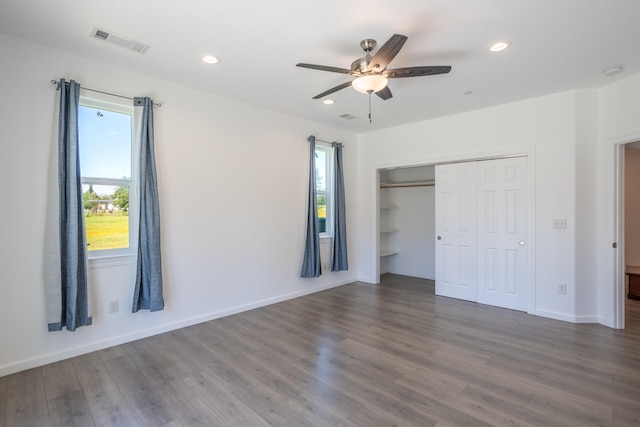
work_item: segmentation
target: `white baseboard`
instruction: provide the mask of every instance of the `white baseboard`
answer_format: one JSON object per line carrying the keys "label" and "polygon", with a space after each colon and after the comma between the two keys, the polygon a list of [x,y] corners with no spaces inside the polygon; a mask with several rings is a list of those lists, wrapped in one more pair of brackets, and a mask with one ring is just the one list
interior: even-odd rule
{"label": "white baseboard", "polygon": [[376,284],[376,282],[372,277],[368,276],[359,276],[357,279],[357,281],[370,284]]}
{"label": "white baseboard", "polygon": [[396,271],[389,271],[389,273],[406,276],[413,277],[430,280],[435,280],[435,276],[433,274],[432,276],[419,274],[415,272],[399,270],[394,270]]}
{"label": "white baseboard", "polygon": [[595,315],[572,315],[565,313],[556,312],[545,310],[536,310],[530,314],[538,316],[567,322],[572,323],[601,323],[599,316]]}
{"label": "white baseboard", "polygon": [[575,323],[597,323],[601,324],[602,323],[599,316],[595,315],[579,315],[575,316],[575,320],[576,319]]}
{"label": "white baseboard", "polygon": [[352,283],[357,279],[350,278],[334,283],[294,292],[222,310],[149,329],[131,334],[125,335],[59,352],[52,353],[5,365],[0,368],[0,377],[74,357],[144,338],[212,320],[281,302]]}

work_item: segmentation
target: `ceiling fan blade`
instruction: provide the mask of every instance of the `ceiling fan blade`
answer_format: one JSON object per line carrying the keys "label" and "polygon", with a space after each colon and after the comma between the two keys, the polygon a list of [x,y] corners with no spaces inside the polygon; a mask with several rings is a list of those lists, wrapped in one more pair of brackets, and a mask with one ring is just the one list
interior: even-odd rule
{"label": "ceiling fan blade", "polygon": [[325,96],[338,91],[347,87],[351,86],[351,81],[350,81],[330,89],[312,98],[315,99],[319,99]]}
{"label": "ceiling fan blade", "polygon": [[373,71],[383,71],[398,53],[406,41],[408,37],[400,34],[394,34],[376,53],[369,63],[369,69]]}
{"label": "ceiling fan blade", "polygon": [[442,74],[449,73],[451,69],[451,66],[418,66],[414,67],[409,67],[386,70],[383,74],[385,77],[390,78],[417,77],[420,76]]}
{"label": "ceiling fan blade", "polygon": [[392,97],[393,96],[388,86],[385,87],[385,88],[375,93],[377,96],[384,100],[386,100]]}
{"label": "ceiling fan blade", "polygon": [[352,75],[358,73],[354,73],[352,70],[341,68],[329,66],[320,65],[303,63],[299,63],[295,65],[298,67],[313,69],[317,70],[333,72]]}

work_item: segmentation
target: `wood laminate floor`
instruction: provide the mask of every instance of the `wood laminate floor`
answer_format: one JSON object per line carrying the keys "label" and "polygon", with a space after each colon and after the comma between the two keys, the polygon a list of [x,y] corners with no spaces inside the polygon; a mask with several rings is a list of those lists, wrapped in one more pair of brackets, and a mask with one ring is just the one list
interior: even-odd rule
{"label": "wood laminate floor", "polygon": [[506,310],[435,296],[433,281],[384,274],[381,286],[356,283],[137,341],[0,378],[0,426],[243,426],[384,426],[519,425],[542,426],[640,425],[640,301],[629,301],[627,330],[614,330],[594,324],[570,324]]}

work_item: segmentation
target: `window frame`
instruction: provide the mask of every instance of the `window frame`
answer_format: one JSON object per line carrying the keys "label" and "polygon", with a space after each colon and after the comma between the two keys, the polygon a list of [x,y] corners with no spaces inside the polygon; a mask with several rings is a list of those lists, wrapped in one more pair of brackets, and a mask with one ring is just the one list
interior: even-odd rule
{"label": "window frame", "polygon": [[[138,187],[139,139],[137,135],[138,120],[136,120],[135,109],[132,101],[120,100],[115,101],[107,95],[93,94],[89,96],[80,95],[79,106],[125,114],[130,116],[130,123],[131,175],[131,179],[122,179],[98,177],[91,177],[83,175],[81,169],[81,185],[103,185],[119,187],[128,187],[129,191],[128,224],[128,233],[129,243],[127,248],[120,248],[93,250],[87,249],[87,256],[89,260],[114,257],[137,255],[137,241],[139,216]],[[83,142],[79,139],[79,149],[82,150]]]}
{"label": "window frame", "polygon": [[[326,182],[325,183],[325,190],[319,190],[316,184],[316,196],[325,195],[326,201],[326,211],[325,232],[319,232],[319,238],[332,238],[334,233],[333,226],[334,192],[333,172],[334,154],[333,145],[317,142],[315,148],[316,152],[321,151],[325,153],[325,167],[324,174]],[[318,165],[316,163],[316,169],[318,169]]]}

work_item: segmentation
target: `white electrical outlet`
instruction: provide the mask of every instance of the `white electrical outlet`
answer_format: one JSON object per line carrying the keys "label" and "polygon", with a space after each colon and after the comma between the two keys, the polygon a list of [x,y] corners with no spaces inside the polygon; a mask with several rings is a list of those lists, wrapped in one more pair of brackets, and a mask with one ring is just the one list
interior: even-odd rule
{"label": "white electrical outlet", "polygon": [[565,284],[558,284],[558,293],[561,294],[566,294],[567,292],[567,285]]}
{"label": "white electrical outlet", "polygon": [[109,302],[109,313],[114,313],[119,311],[119,300],[113,300]]}
{"label": "white electrical outlet", "polygon": [[553,228],[556,229],[566,229],[567,227],[567,220],[565,219],[553,219]]}

